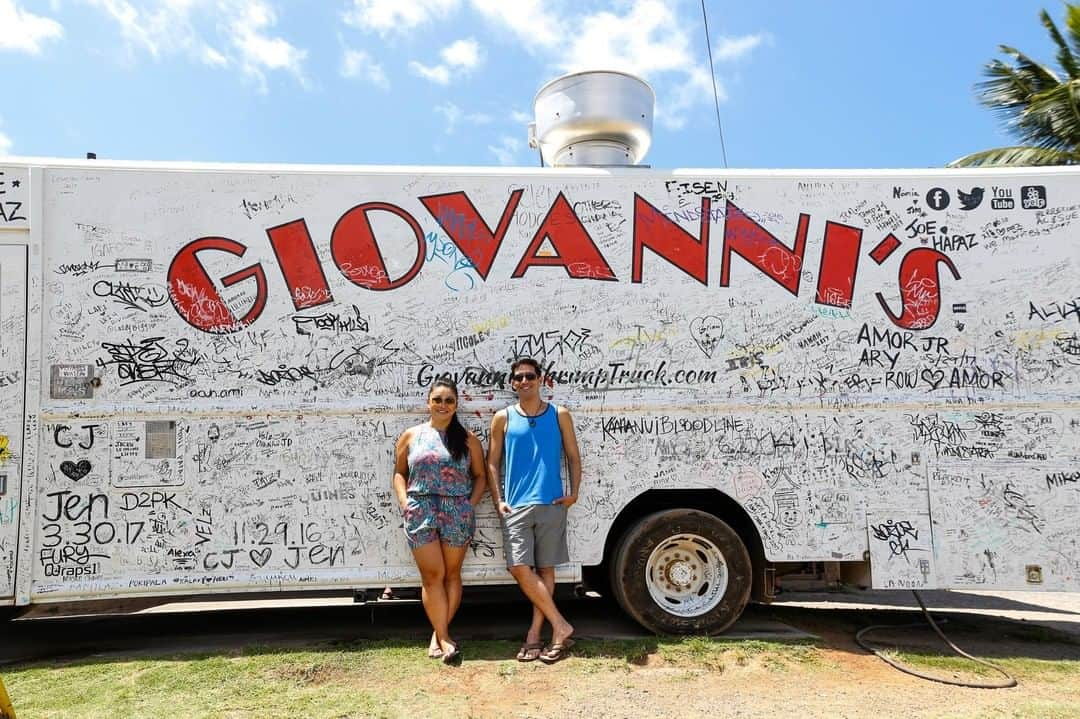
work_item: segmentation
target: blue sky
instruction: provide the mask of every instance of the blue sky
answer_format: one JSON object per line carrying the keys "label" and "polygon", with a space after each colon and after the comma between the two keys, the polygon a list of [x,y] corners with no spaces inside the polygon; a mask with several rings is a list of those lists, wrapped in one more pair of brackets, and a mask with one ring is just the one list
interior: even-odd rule
{"label": "blue sky", "polygon": [[[111,159],[366,164],[535,166],[539,160],[525,142],[534,94],[543,83],[567,71],[601,68],[625,70],[641,75],[657,89],[654,146],[645,161],[657,168],[722,167],[700,1],[351,0],[0,0],[0,155],[82,157],[90,150]],[[1054,55],[1037,13],[1045,6],[1061,24],[1062,4],[1024,0],[830,0],[741,2],[708,0],[707,5],[728,162],[731,168],[936,167],[971,151],[1012,143],[990,112],[977,105],[972,87],[1002,42],[1050,63]]]}

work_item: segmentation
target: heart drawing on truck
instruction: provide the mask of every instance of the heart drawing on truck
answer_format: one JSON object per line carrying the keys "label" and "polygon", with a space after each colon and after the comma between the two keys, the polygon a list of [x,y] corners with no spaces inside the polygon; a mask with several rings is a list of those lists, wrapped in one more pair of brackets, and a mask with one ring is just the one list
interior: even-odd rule
{"label": "heart drawing on truck", "polygon": [[724,327],[723,322],[719,317],[711,316],[695,317],[690,324],[690,332],[693,339],[700,349],[710,359],[719,341],[724,338]]}
{"label": "heart drawing on truck", "polygon": [[263,550],[250,550],[249,555],[253,563],[260,568],[264,566],[270,559],[272,552],[272,548],[267,548]]}
{"label": "heart drawing on truck", "polygon": [[79,481],[91,471],[92,466],[89,461],[84,459],[76,463],[71,461],[63,461],[60,465],[61,472],[73,481]]}

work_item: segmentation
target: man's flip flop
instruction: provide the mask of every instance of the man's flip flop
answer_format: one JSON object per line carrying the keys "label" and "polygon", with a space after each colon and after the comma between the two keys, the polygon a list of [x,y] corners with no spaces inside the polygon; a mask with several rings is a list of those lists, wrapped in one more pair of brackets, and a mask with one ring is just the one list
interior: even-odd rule
{"label": "man's flip flop", "polygon": [[567,657],[575,643],[574,639],[568,638],[562,642],[553,644],[545,649],[540,655],[539,659],[546,664],[553,664]]}
{"label": "man's flip flop", "polygon": [[544,642],[525,642],[520,648],[516,656],[517,661],[522,662],[530,662],[539,659],[544,648]]}

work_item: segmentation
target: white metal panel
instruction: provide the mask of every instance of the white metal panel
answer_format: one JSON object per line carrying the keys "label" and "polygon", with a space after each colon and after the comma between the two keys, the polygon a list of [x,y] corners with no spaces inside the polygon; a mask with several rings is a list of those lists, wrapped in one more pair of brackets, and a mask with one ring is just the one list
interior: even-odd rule
{"label": "white metal panel", "polygon": [[[939,507],[973,495],[930,480],[950,464],[971,468],[986,461],[1014,487],[1037,488],[1052,465],[1066,491],[1078,461],[1077,248],[1073,242],[1080,185],[1076,172],[750,173],[361,171],[281,168],[263,172],[72,165],[45,172],[41,473],[36,492],[36,547],[33,589],[36,597],[367,584],[413,576],[388,482],[393,437],[416,420],[431,378],[448,372],[462,383],[464,421],[484,438],[492,410],[513,400],[506,383],[507,360],[520,353],[539,357],[552,371],[551,397],[574,410],[585,461],[585,486],[570,521],[573,559],[599,562],[607,529],[624,504],[649,489],[714,488],[738,500],[758,524],[767,556],[776,560],[857,560],[871,547],[867,526],[932,516],[936,537]],[[985,548],[1002,553],[1018,548],[1015,521],[983,542],[951,544],[968,559],[934,557],[939,586],[952,586]],[[503,577],[495,517],[486,508],[467,568],[476,577]],[[1076,586],[1080,552],[1068,545],[1042,569],[1044,586]],[[1063,537],[1077,521],[1073,502],[1033,501],[1049,536]],[[1053,428],[1034,441],[1017,418],[1026,411],[1054,414]],[[370,225],[383,266],[365,252],[361,204],[371,202]],[[873,568],[876,585],[906,579],[910,571],[884,561]],[[994,581],[1028,585],[1025,558]],[[984,525],[970,511],[948,522],[959,530]],[[979,424],[986,410],[1006,418],[998,428]],[[202,241],[194,263],[182,248]],[[81,370],[87,397],[75,397]],[[504,236],[490,239],[505,215]],[[466,192],[468,204],[446,198]]]}
{"label": "white metal panel", "polygon": [[906,511],[896,511],[867,515],[867,527],[869,534],[869,547],[873,585],[877,587],[893,589],[930,589],[938,587],[933,537],[928,513],[924,510],[914,509]]}
{"label": "white metal panel", "polygon": [[22,477],[24,426],[26,326],[27,246],[0,244],[0,601],[14,596],[20,500],[22,489]]}

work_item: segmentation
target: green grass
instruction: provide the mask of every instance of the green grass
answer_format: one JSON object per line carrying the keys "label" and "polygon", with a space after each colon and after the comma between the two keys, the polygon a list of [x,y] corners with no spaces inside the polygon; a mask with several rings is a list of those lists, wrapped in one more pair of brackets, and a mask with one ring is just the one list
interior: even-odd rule
{"label": "green grass", "polygon": [[[2,672],[19,717],[54,719],[173,717],[237,718],[277,716],[324,717],[395,717],[431,715],[430,706],[437,705],[442,716],[465,716],[469,710],[469,694],[455,690],[462,674],[427,658],[416,642],[386,641],[340,642],[298,650],[255,646],[240,651],[127,658],[102,656],[10,667]],[[517,643],[502,641],[475,641],[466,646],[467,665],[487,687],[512,686],[532,672],[556,671],[568,678],[618,672],[629,673],[654,662],[696,672],[717,672],[764,658],[766,669],[782,669],[794,664],[812,664],[817,648],[804,644],[726,641],[706,638],[656,639],[633,640],[584,640],[575,647],[573,659],[552,670],[538,663],[524,664],[514,661]]]}
{"label": "green grass", "polygon": [[812,667],[821,663],[821,652],[813,642],[806,641],[788,642],[775,642],[755,640],[728,640],[703,637],[689,637],[680,639],[669,639],[661,642],[658,648],[658,654],[667,664],[720,671],[733,667],[744,667],[756,664],[770,671],[785,671],[793,665]]}
{"label": "green grass", "polygon": [[[995,657],[987,660],[1013,675],[1018,681],[1035,680],[1046,683],[1050,683],[1080,678],[1080,661],[1070,660],[1050,660],[1021,657]],[[933,672],[941,672],[945,677],[951,674],[970,675],[980,677],[996,677],[1000,675],[988,667],[956,655],[906,651],[891,651],[886,653],[892,658],[920,671]]]}
{"label": "green grass", "polygon": [[[656,682],[692,683],[716,677],[743,676],[783,682],[810,681],[833,668],[834,657],[814,642],[775,642],[693,637],[579,641],[570,660],[553,667],[513,660],[519,644],[507,641],[470,641],[464,646],[466,665],[456,670],[426,658],[423,645],[414,641],[344,641],[308,646],[253,646],[242,650],[141,656],[99,655],[3,668],[2,675],[20,719],[137,719],[166,717],[170,719],[296,717],[315,718],[467,716],[494,696],[511,697],[530,685],[588,693],[595,688],[618,686],[643,688],[659,686]],[[1030,716],[1080,719],[1080,708],[1067,700],[1080,692],[1080,662],[1014,657],[999,661],[1025,685],[1046,687],[1046,691],[1003,706],[993,717]],[[904,652],[895,656],[918,669],[973,677],[975,665],[955,657],[928,652]],[[542,702],[529,711],[542,714]]]}

